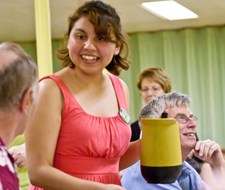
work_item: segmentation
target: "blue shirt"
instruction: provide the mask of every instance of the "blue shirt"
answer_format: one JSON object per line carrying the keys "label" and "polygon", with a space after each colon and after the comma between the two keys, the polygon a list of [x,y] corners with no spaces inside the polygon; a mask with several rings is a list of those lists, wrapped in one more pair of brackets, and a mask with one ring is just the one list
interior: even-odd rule
{"label": "blue shirt", "polygon": [[194,168],[189,164],[185,161],[184,162],[183,161],[181,174],[177,181],[173,183],[169,184],[155,184],[147,183],[145,179],[142,176],[140,166],[140,161],[138,161],[138,162],[131,166],[132,167],[127,168],[121,180],[122,184],[123,187],[127,190],[178,190],[176,189],[183,190],[206,190],[211,188],[202,180],[200,176]]}

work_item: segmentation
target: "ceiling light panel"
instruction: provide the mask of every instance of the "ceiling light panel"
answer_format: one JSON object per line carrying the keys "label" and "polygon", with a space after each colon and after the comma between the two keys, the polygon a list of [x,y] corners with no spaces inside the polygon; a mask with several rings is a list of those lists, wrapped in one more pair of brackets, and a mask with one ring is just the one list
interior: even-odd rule
{"label": "ceiling light panel", "polygon": [[174,1],[158,1],[156,2],[146,2],[142,3],[142,6],[147,10],[160,17],[162,17],[171,20],[189,19],[198,18],[198,15],[191,11]]}

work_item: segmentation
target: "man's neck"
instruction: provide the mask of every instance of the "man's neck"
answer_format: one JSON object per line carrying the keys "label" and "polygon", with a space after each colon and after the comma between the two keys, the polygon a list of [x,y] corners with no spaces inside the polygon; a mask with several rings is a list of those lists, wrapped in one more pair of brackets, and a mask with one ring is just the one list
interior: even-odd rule
{"label": "man's neck", "polygon": [[17,115],[15,110],[9,111],[4,111],[0,110],[0,135],[2,140],[6,146],[10,146],[9,145],[13,140],[16,136],[16,127],[18,122],[16,118],[17,118]]}
{"label": "man's neck", "polygon": [[188,156],[191,151],[189,150],[181,150],[182,154],[182,162],[184,162]]}

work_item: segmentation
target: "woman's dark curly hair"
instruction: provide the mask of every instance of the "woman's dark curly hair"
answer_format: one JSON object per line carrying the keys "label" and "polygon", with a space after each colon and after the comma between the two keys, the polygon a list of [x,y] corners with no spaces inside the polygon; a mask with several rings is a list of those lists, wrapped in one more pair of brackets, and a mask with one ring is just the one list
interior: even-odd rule
{"label": "woman's dark curly hair", "polygon": [[[106,41],[115,43],[117,47],[120,47],[120,51],[118,55],[114,55],[114,56],[110,63],[106,68],[110,72],[115,75],[119,76],[121,69],[128,70],[130,63],[127,59],[128,53],[128,46],[126,42],[122,33],[122,28],[120,22],[120,18],[117,13],[115,9],[111,6],[101,1],[91,1],[84,4],[84,5],[77,9],[75,13],[69,18],[69,24],[67,33],[64,36],[64,43],[57,49],[56,55],[62,62],[63,67],[67,67],[74,68],[75,66],[71,60],[69,56],[69,52],[67,48],[68,39],[72,29],[77,20],[84,16],[88,17],[90,22],[92,23],[95,29],[95,32],[98,37],[103,39]],[[112,40],[112,32],[115,36],[115,41]],[[121,53],[123,53],[123,57],[122,58]]]}

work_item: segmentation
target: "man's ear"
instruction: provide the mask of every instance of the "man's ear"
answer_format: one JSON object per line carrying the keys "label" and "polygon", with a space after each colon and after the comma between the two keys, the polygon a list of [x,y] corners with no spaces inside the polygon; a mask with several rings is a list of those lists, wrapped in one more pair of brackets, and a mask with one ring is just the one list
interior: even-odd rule
{"label": "man's ear", "polygon": [[22,112],[26,115],[28,114],[29,109],[32,104],[32,97],[33,91],[30,87],[24,94],[22,99],[21,102],[20,108]]}

